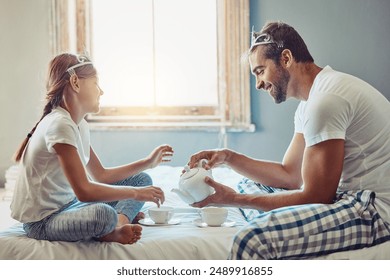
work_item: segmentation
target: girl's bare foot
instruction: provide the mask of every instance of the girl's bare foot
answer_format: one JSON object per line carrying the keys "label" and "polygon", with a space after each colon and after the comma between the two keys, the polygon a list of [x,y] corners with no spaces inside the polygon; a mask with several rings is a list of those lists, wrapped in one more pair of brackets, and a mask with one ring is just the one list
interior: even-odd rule
{"label": "girl's bare foot", "polygon": [[140,220],[145,218],[145,214],[143,212],[139,212],[132,221],[132,224],[138,224]]}
{"label": "girl's bare foot", "polygon": [[106,242],[117,242],[123,244],[132,244],[138,241],[141,237],[142,228],[140,225],[126,224],[125,225],[119,226],[114,229],[114,231],[98,239],[101,241]]}
{"label": "girl's bare foot", "polygon": [[119,214],[117,215],[118,217],[117,227],[118,227],[122,226],[126,224],[130,224],[130,222],[127,216],[123,214]]}
{"label": "girl's bare foot", "polygon": [[[118,219],[117,226],[121,226],[126,224],[130,224],[130,222],[127,216],[123,214],[118,214]],[[138,224],[139,220],[143,219],[145,218],[145,214],[143,212],[139,212],[134,218],[131,222],[131,224]]]}

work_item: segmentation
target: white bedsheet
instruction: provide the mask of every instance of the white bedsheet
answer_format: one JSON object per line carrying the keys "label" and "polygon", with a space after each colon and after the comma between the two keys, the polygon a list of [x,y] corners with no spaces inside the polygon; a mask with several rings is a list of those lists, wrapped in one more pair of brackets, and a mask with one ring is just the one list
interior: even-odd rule
{"label": "white bedsheet", "polygon": [[[236,232],[247,223],[239,210],[235,208],[229,208],[228,220],[235,221],[234,227],[212,227],[202,228],[195,225],[193,221],[199,217],[197,209],[190,207],[180,200],[178,196],[169,190],[176,187],[182,168],[178,167],[161,166],[147,172],[152,176],[155,185],[164,189],[166,196],[166,205],[175,207],[175,218],[179,218],[181,222],[177,225],[165,226],[143,226],[143,232],[141,240],[131,245],[124,245],[117,243],[95,242],[66,242],[34,240],[26,237],[20,223],[0,233],[0,259],[110,259],[173,260],[206,259],[224,260],[228,258],[233,238]],[[356,251],[342,252],[321,257],[318,259],[390,259],[390,242],[381,245]],[[240,175],[227,168],[218,168],[213,171],[214,178],[223,183],[235,187],[240,179]],[[154,204],[146,203],[143,209],[144,213]]]}
{"label": "white bedsheet", "polygon": [[[200,228],[193,224],[193,220],[197,218],[197,214],[193,212],[186,213],[178,213],[175,217],[181,217],[181,223],[177,225],[156,227],[158,226],[144,226],[143,231],[142,239],[135,244],[129,245],[124,245],[117,243],[95,242],[56,242],[37,240],[31,239],[26,237],[20,224],[18,224],[4,232],[0,233],[0,259],[140,259],[144,260],[151,259],[166,259],[171,260],[180,259],[184,260],[191,259],[226,259],[229,253],[229,247],[232,242],[232,238],[239,227],[209,228]],[[180,209],[186,211],[187,209]]]}

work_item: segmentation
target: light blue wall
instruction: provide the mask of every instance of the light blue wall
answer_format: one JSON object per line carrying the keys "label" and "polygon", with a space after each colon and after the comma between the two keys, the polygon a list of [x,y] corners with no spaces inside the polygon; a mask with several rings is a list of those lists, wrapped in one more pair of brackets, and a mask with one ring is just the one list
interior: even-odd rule
{"label": "light blue wall", "polygon": [[[387,53],[390,48],[390,1],[386,0],[275,0],[251,0],[251,23],[256,29],[260,29],[267,20],[282,20],[294,26],[305,40],[317,64],[321,66],[330,65],[335,69],[355,75],[367,81],[383,92],[390,99],[390,88],[388,84],[390,66]],[[123,163],[143,157],[154,147],[162,143],[169,143],[174,147],[176,154],[173,160],[172,165],[183,165],[187,162],[190,155],[198,150],[218,147],[218,134],[206,132],[187,132],[171,131],[167,132],[135,131],[107,132],[97,131],[92,133],[92,141],[96,150],[105,164],[112,165]],[[293,100],[289,100],[283,104],[275,105],[267,93],[255,91],[253,79],[251,96],[252,102],[252,121],[256,126],[256,133],[228,133],[228,147],[253,157],[274,160],[281,160],[293,133],[293,115],[298,102]]]}

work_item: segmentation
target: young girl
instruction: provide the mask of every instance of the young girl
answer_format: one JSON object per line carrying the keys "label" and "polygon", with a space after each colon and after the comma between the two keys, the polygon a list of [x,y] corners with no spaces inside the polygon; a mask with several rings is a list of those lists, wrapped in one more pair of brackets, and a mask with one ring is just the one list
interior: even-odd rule
{"label": "young girl", "polygon": [[11,207],[13,218],[23,223],[27,236],[37,239],[71,241],[95,239],[100,241],[117,242],[124,244],[131,244],[137,242],[141,236],[142,227],[135,223],[144,216],[140,210],[145,201],[151,201],[159,205],[164,202],[164,193],[160,188],[153,186],[151,178],[145,173],[139,173],[147,168],[153,168],[162,162],[168,161],[174,150],[168,145],[163,145],[154,149],[148,157],[129,164],[113,168],[104,168],[90,144],[90,136],[87,123],[84,119],[87,113],[95,113],[99,111],[99,99],[103,92],[99,86],[96,70],[88,57],[69,54],[62,54],[57,56],[50,62],[47,83],[47,102],[40,120],[28,135],[15,155],[15,160],[20,163],[20,173],[16,186]]}

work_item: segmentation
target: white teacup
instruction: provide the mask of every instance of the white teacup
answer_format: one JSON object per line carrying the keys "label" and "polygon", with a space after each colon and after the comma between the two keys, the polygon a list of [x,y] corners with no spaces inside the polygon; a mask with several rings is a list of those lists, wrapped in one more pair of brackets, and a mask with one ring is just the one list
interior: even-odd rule
{"label": "white teacup", "polygon": [[220,226],[225,222],[228,215],[228,211],[226,208],[212,207],[205,207],[207,208],[202,208],[200,212],[202,219],[202,221],[208,225],[209,226]]}
{"label": "white teacup", "polygon": [[162,206],[158,207],[153,207],[148,210],[148,213],[151,219],[157,224],[165,224],[169,222],[173,215],[174,208],[172,207],[165,206]]}

